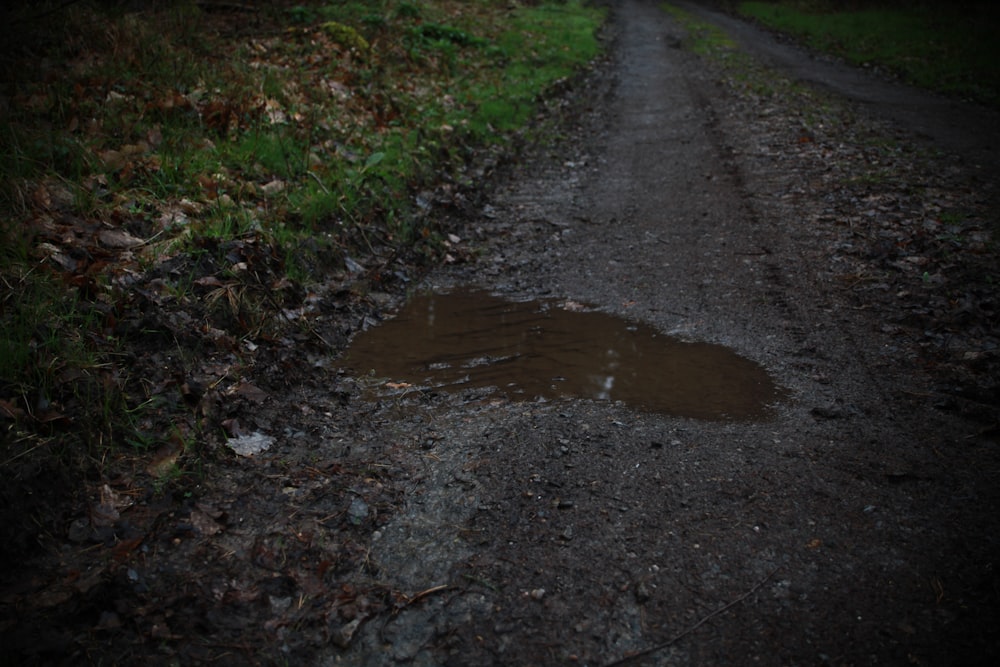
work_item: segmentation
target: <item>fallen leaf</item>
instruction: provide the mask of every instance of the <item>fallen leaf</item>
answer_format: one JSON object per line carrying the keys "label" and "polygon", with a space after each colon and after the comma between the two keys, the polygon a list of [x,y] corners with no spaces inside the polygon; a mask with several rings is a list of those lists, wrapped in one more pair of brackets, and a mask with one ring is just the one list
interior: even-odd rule
{"label": "fallen leaf", "polygon": [[172,471],[175,467],[182,450],[181,446],[172,440],[160,448],[146,467],[146,471],[153,477],[158,479],[163,477]]}
{"label": "fallen leaf", "polygon": [[205,276],[192,281],[196,285],[206,287],[223,287],[224,283],[220,279],[215,276]]}
{"label": "fallen leaf", "polygon": [[144,540],[144,536],[130,539],[124,540],[116,544],[112,552],[114,561],[119,564],[127,560],[130,555]]}
{"label": "fallen leaf", "polygon": [[98,156],[102,162],[104,167],[108,171],[118,171],[124,168],[127,162],[127,158],[122,152],[114,150],[106,150],[98,153]]}
{"label": "fallen leaf", "polygon": [[227,393],[241,396],[255,403],[262,403],[270,397],[267,393],[253,384],[242,381]]}
{"label": "fallen leaf", "polygon": [[79,263],[67,254],[63,253],[61,249],[51,243],[44,242],[39,244],[38,249],[44,253],[64,270],[70,272],[75,271]]}
{"label": "fallen leaf", "polygon": [[281,192],[284,191],[286,186],[284,182],[280,180],[273,180],[260,187],[260,191],[266,196],[272,196]]}
{"label": "fallen leaf", "polygon": [[267,450],[274,443],[274,437],[258,432],[255,433],[228,439],[225,444],[234,451],[237,455],[248,457],[252,456]]}
{"label": "fallen leaf", "polygon": [[136,237],[123,230],[103,230],[99,233],[98,237],[101,244],[106,247],[119,249],[124,248],[133,248],[144,244],[143,240]]}

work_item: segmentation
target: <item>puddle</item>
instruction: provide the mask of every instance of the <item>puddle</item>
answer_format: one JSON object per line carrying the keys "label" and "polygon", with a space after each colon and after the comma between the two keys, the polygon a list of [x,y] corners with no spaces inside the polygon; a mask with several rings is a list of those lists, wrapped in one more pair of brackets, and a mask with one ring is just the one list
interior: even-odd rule
{"label": "puddle", "polygon": [[359,375],[372,374],[396,387],[401,384],[452,391],[488,387],[513,400],[576,398],[620,401],[642,410],[709,420],[759,420],[768,418],[769,408],[784,395],[761,366],[720,345],[684,342],[662,334],[651,327],[585,309],[574,303],[554,301],[511,302],[483,292],[461,292],[415,296],[394,318],[356,336],[342,364]]}

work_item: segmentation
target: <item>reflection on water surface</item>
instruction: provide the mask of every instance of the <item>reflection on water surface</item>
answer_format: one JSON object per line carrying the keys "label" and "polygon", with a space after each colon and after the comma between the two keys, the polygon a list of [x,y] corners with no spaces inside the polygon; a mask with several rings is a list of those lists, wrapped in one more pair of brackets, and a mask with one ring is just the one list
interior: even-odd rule
{"label": "reflection on water surface", "polygon": [[342,364],[359,374],[371,374],[389,381],[450,391],[488,387],[514,400],[551,399],[569,397],[621,401],[643,410],[710,420],[757,420],[767,418],[768,407],[784,395],[761,366],[720,345],[684,342],[658,332],[651,327],[558,301],[511,302],[478,290],[416,296],[392,319],[357,336]]}

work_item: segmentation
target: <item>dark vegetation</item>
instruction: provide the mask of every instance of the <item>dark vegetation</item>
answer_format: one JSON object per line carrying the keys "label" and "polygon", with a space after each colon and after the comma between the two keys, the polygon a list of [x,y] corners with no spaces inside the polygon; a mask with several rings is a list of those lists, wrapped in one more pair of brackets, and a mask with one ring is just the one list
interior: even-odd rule
{"label": "dark vegetation", "polygon": [[198,483],[203,463],[232,453],[216,446],[241,430],[219,406],[219,397],[245,395],[256,382],[293,383],[306,355],[333,356],[367,314],[377,314],[379,293],[400,291],[427,267],[468,257],[472,250],[439,222],[442,212],[464,208],[494,166],[516,155],[518,144],[543,132],[547,96],[599,51],[594,33],[601,14],[580,4],[382,0],[378,2],[79,2],[19,3],[3,9],[0,108],[0,396],[0,561],[6,570],[63,541],[119,543],[110,518],[79,513],[107,488],[95,507],[115,513],[110,489],[127,497],[180,493]]}

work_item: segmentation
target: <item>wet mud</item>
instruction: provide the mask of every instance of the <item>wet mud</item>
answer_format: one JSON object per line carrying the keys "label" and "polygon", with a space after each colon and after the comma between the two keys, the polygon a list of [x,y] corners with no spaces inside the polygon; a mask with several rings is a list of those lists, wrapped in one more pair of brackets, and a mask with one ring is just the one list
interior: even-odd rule
{"label": "wet mud", "polygon": [[521,401],[583,399],[621,402],[636,409],[677,416],[713,420],[760,420],[772,415],[774,406],[784,395],[761,366],[719,345],[685,341],[662,334],[647,324],[625,320],[568,300],[506,300],[482,291],[459,290],[416,295],[392,319],[357,336],[343,357],[346,370],[388,379],[381,387],[396,391],[422,391],[442,389],[456,393],[469,388],[488,388],[505,397]]}

